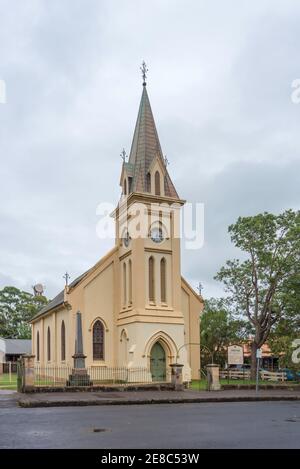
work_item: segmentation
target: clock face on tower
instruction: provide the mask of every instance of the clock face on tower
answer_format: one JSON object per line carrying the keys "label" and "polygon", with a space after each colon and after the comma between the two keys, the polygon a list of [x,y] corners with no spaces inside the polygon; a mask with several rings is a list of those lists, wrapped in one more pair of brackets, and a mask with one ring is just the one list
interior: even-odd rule
{"label": "clock face on tower", "polygon": [[122,239],[123,241],[123,245],[127,248],[129,246],[130,242],[131,239],[128,231],[126,230],[124,234]]}
{"label": "clock face on tower", "polygon": [[162,229],[159,227],[155,227],[151,229],[150,234],[151,240],[156,243],[160,243],[165,240],[164,239],[164,238]]}

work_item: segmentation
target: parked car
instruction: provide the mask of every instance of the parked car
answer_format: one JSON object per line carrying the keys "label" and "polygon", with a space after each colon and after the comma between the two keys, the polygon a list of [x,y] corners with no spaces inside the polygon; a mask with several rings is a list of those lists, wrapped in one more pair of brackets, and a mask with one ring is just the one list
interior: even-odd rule
{"label": "parked car", "polygon": [[278,370],[279,372],[283,372],[287,375],[286,376],[287,381],[293,381],[300,380],[300,371],[298,372],[296,372],[290,369],[286,368],[283,368]]}

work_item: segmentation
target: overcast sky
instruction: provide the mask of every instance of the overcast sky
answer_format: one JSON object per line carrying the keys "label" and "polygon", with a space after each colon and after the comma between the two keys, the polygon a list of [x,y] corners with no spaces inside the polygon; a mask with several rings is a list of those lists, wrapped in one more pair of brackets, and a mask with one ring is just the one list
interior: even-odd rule
{"label": "overcast sky", "polygon": [[240,215],[250,215],[267,210],[277,213],[288,208],[299,208],[300,166],[300,145],[299,132],[300,106],[291,101],[292,81],[300,77],[299,45],[300,41],[300,3],[296,1],[152,0],[0,0],[0,78],[6,82],[7,103],[0,105],[0,286],[13,285],[28,290],[38,281],[46,286],[46,295],[51,298],[63,288],[63,274],[67,269],[73,279],[90,267],[113,246],[113,240],[100,240],[96,234],[96,206],[103,201],[117,203],[120,194],[119,181],[121,166],[120,152],[124,146],[129,153],[142,90],[139,66],[144,59],[149,67],[148,91],[163,151],[170,163],[169,171],[180,196],[186,200],[205,203],[205,243],[202,249],[195,251],[182,250],[182,273],[194,288],[199,280],[203,283],[205,297],[222,295],[222,286],[213,280],[213,276],[227,259],[239,254],[230,244],[227,228]]}

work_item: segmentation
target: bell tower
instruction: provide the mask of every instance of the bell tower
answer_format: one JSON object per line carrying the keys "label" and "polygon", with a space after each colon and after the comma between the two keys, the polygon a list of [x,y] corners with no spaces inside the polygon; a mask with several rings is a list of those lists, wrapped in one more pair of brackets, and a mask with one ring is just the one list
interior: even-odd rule
{"label": "bell tower", "polygon": [[[180,230],[180,210],[185,201],[180,199],[167,169],[168,163],[162,152],[146,86],[146,67],[143,63],[143,89],[131,148],[128,161],[124,154],[120,182],[122,192],[119,204],[114,214],[116,222],[116,243],[119,249],[120,306],[117,323],[120,328],[130,328],[136,339],[136,348],[143,337],[143,343],[147,342],[147,337],[161,329],[168,335],[178,338],[169,340],[178,343],[178,347],[184,343],[184,320],[181,308]],[[169,362],[176,360],[174,344],[167,353]],[[145,358],[141,350],[139,359]]]}

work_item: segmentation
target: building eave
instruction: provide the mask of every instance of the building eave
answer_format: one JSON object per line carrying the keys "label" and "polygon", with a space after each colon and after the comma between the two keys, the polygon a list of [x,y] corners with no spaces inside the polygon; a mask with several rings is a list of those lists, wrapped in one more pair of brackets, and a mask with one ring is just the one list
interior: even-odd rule
{"label": "building eave", "polygon": [[201,304],[204,304],[204,300],[202,296],[198,294],[197,293],[185,279],[181,275],[181,280],[182,282],[186,287],[195,297]]}

